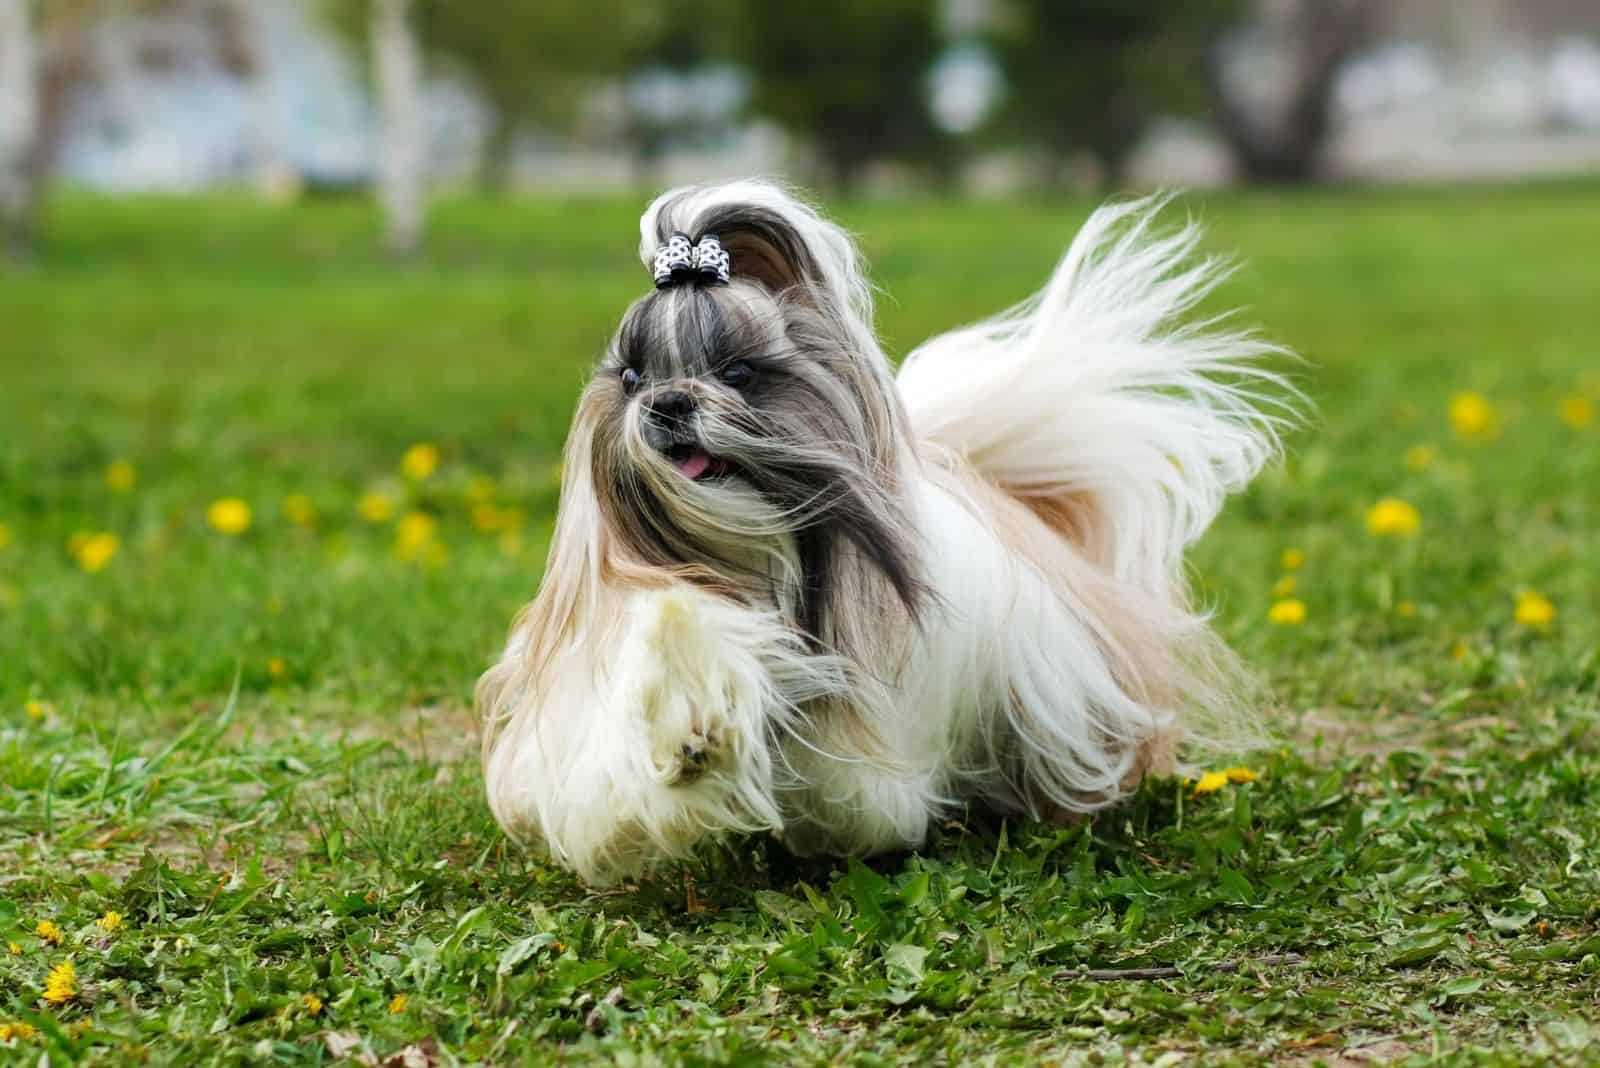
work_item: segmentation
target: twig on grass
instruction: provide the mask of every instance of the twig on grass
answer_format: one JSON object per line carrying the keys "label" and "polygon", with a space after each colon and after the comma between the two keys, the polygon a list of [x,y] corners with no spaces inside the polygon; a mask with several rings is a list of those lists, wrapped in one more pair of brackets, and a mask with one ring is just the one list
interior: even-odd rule
{"label": "twig on grass", "polygon": [[[1059,981],[1071,980],[1088,981],[1156,980],[1180,978],[1186,975],[1182,969],[1170,966],[1115,969],[1066,969],[1056,973],[1054,978]],[[1247,965],[1274,966],[1304,963],[1304,956],[1296,953],[1263,956],[1240,961],[1225,961],[1205,967],[1206,974],[1234,974]]]}

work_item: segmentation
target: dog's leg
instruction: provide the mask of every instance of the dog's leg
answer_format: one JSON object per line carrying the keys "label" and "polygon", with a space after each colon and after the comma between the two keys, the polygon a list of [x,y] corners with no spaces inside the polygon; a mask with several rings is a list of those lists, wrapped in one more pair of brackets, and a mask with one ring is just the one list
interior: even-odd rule
{"label": "dog's leg", "polygon": [[521,665],[514,655],[503,661],[494,680],[501,691],[518,696],[484,766],[490,800],[502,822],[542,837],[557,857],[589,881],[602,883],[642,871],[665,858],[682,856],[711,831],[777,829],[783,822],[773,794],[769,732],[789,708],[778,687],[787,663],[803,661],[797,644],[774,616],[682,583],[659,588],[616,592],[617,630],[575,642],[538,681],[517,675]]}
{"label": "dog's leg", "polygon": [[617,631],[576,642],[538,682],[519,676],[515,656],[503,661],[494,680],[501,691],[520,695],[484,766],[490,800],[500,821],[543,839],[560,860],[590,882],[607,883],[688,853],[698,841],[718,831],[780,830],[785,822],[774,783],[773,737],[790,731],[795,705],[842,688],[844,679],[836,662],[810,654],[775,612],[745,606],[688,584],[643,589],[617,591]]}
{"label": "dog's leg", "polygon": [[628,661],[637,671],[630,700],[642,722],[650,766],[658,780],[670,786],[688,786],[710,772],[726,770],[735,764],[742,748],[760,739],[749,730],[763,717],[764,685],[740,660],[737,635],[728,633],[727,613],[714,612],[705,595],[682,587],[650,594],[637,606]]}

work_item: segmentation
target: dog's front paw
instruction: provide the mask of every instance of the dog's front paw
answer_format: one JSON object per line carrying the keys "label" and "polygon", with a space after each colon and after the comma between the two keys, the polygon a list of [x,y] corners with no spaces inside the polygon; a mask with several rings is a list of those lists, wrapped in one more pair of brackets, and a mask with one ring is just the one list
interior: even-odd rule
{"label": "dog's front paw", "polygon": [[654,596],[641,609],[636,623],[644,669],[638,694],[638,708],[644,723],[653,775],[668,785],[687,785],[732,762],[737,732],[731,729],[731,719],[747,696],[726,662],[728,651],[717,621],[700,600],[707,595],[671,589]]}
{"label": "dog's front paw", "polygon": [[680,744],[678,754],[663,761],[655,757],[658,771],[669,785],[679,785],[691,783],[700,778],[726,755],[720,744],[720,740],[715,731],[704,734],[697,732],[692,734]]}

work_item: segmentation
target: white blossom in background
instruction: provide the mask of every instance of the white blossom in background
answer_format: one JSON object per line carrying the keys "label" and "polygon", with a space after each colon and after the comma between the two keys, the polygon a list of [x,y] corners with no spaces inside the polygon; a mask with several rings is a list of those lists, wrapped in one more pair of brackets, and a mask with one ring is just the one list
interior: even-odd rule
{"label": "white blossom in background", "polygon": [[1600,45],[1593,40],[1576,35],[1558,40],[1550,56],[1547,81],[1552,116],[1557,122],[1581,129],[1592,130],[1600,129]]}
{"label": "white blossom in background", "polygon": [[1445,81],[1437,58],[1432,50],[1415,42],[1401,41],[1382,44],[1354,58],[1340,71],[1335,90],[1335,101],[1340,114],[1351,119],[1426,104],[1444,88]]}
{"label": "white blossom in background", "polygon": [[935,120],[945,132],[961,135],[975,131],[987,120],[999,102],[1003,91],[1001,72],[987,49],[973,44],[963,44],[948,50],[938,60],[929,76],[930,105]]}

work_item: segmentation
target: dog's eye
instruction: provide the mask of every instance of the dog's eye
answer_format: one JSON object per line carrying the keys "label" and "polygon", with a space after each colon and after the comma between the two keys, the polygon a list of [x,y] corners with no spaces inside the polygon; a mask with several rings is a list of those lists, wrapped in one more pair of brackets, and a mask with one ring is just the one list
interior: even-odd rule
{"label": "dog's eye", "polygon": [[641,374],[634,367],[624,367],[620,373],[621,384],[626,393],[631,394],[636,391],[641,381]]}
{"label": "dog's eye", "polygon": [[755,369],[746,361],[736,361],[724,367],[719,374],[720,381],[733,388],[738,389],[748,385],[755,375]]}

